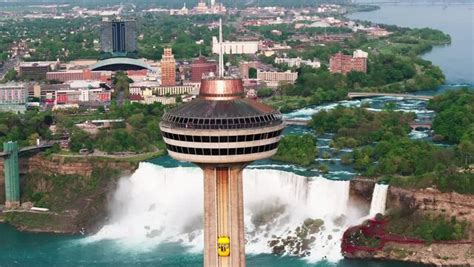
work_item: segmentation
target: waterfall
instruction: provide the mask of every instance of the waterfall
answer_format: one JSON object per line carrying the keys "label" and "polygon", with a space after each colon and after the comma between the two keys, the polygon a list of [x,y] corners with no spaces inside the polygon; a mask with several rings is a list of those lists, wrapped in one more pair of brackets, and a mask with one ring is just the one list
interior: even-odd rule
{"label": "waterfall", "polygon": [[[349,195],[349,181],[335,181],[326,179],[319,176],[310,178],[279,170],[246,169],[243,174],[246,238],[246,253],[272,253],[268,243],[274,236],[284,236],[290,234],[308,218],[324,220],[324,227],[312,237],[316,239],[311,248],[311,255],[306,258],[313,262],[323,259],[336,261],[342,258],[340,251],[340,240],[345,229],[361,217],[357,208],[348,205]],[[95,235],[87,238],[85,242],[93,242],[103,240],[113,240],[122,246],[135,250],[146,250],[167,242],[177,242],[188,248],[191,252],[201,253],[203,248],[202,220],[203,206],[203,173],[199,168],[185,167],[167,168],[149,163],[142,163],[132,176],[121,179],[110,206],[110,221]]]}
{"label": "waterfall", "polygon": [[372,218],[378,213],[384,214],[385,212],[387,195],[388,189],[388,185],[380,184],[376,184],[373,192],[371,204],[370,208],[369,217]]}

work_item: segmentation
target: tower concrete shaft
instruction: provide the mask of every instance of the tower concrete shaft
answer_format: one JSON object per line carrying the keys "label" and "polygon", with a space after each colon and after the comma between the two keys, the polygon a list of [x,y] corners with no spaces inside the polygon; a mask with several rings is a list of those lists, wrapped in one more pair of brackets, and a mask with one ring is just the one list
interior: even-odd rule
{"label": "tower concrete shaft", "polygon": [[[243,206],[243,186],[242,175],[243,165],[237,164],[223,167],[210,165],[203,166],[204,176],[204,267],[245,267],[245,248]],[[216,241],[221,237],[228,237],[230,240],[230,256],[221,258],[218,254],[218,244]]]}
{"label": "tower concrete shaft", "polygon": [[4,148],[4,151],[7,155],[4,160],[5,189],[6,197],[5,208],[14,208],[20,206],[20,183],[19,174],[18,151],[18,146],[16,142],[7,142],[3,144]]}

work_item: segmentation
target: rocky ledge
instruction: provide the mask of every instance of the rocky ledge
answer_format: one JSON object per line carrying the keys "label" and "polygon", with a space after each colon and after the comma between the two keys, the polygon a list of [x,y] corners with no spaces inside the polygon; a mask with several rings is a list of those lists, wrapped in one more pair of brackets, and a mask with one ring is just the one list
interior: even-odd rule
{"label": "rocky ledge", "polygon": [[[388,191],[387,198],[386,214],[403,211],[405,217],[398,220],[410,222],[416,217],[428,216],[450,218],[465,222],[467,226],[466,235],[462,240],[450,241],[428,242],[424,240],[406,238],[403,233],[395,233],[388,231],[381,234],[364,229],[365,225],[357,226],[364,245],[345,254],[345,258],[392,260],[410,262],[435,266],[474,266],[474,195],[464,195],[453,192],[443,193],[433,188],[421,189],[409,189],[390,186]],[[375,182],[365,179],[351,181],[351,198],[371,202],[371,189]],[[355,229],[348,229],[344,236],[348,237],[348,232]]]}
{"label": "rocky ledge", "polygon": [[[22,207],[0,213],[0,218],[22,231],[58,233],[66,234],[93,233],[107,220],[107,204],[111,195],[115,190],[120,177],[131,174],[137,167],[138,163],[113,159],[93,158],[66,158],[59,156],[47,157],[40,155],[36,155],[21,162],[21,197]],[[34,211],[30,209],[32,205],[49,209],[49,211]],[[30,205],[25,205],[30,202]]]}
{"label": "rocky ledge", "polygon": [[389,242],[387,242],[382,250],[379,250],[374,252],[360,251],[352,255],[347,255],[346,258],[368,259],[387,260],[392,260],[416,263],[432,266],[438,266],[467,267],[474,266],[474,244],[433,244],[429,245],[417,244],[404,244]]}

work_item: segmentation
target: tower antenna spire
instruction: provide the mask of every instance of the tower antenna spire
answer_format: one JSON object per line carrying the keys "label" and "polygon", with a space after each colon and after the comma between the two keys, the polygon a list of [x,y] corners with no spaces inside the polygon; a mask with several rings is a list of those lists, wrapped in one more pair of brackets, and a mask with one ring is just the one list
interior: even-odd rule
{"label": "tower antenna spire", "polygon": [[219,22],[219,76],[221,79],[224,75],[224,65],[223,48],[223,41],[222,24],[222,20],[220,17]]}

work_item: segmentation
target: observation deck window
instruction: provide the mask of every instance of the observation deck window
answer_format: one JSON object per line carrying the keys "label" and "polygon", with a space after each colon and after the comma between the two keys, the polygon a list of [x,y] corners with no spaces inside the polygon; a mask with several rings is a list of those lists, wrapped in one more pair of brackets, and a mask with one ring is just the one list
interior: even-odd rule
{"label": "observation deck window", "polygon": [[272,150],[278,146],[278,142],[270,144],[259,146],[239,148],[228,148],[230,149],[225,148],[221,149],[217,148],[210,149],[192,148],[175,146],[167,144],[167,147],[169,150],[180,153],[199,155],[212,156],[238,155],[246,154],[259,153]]}

